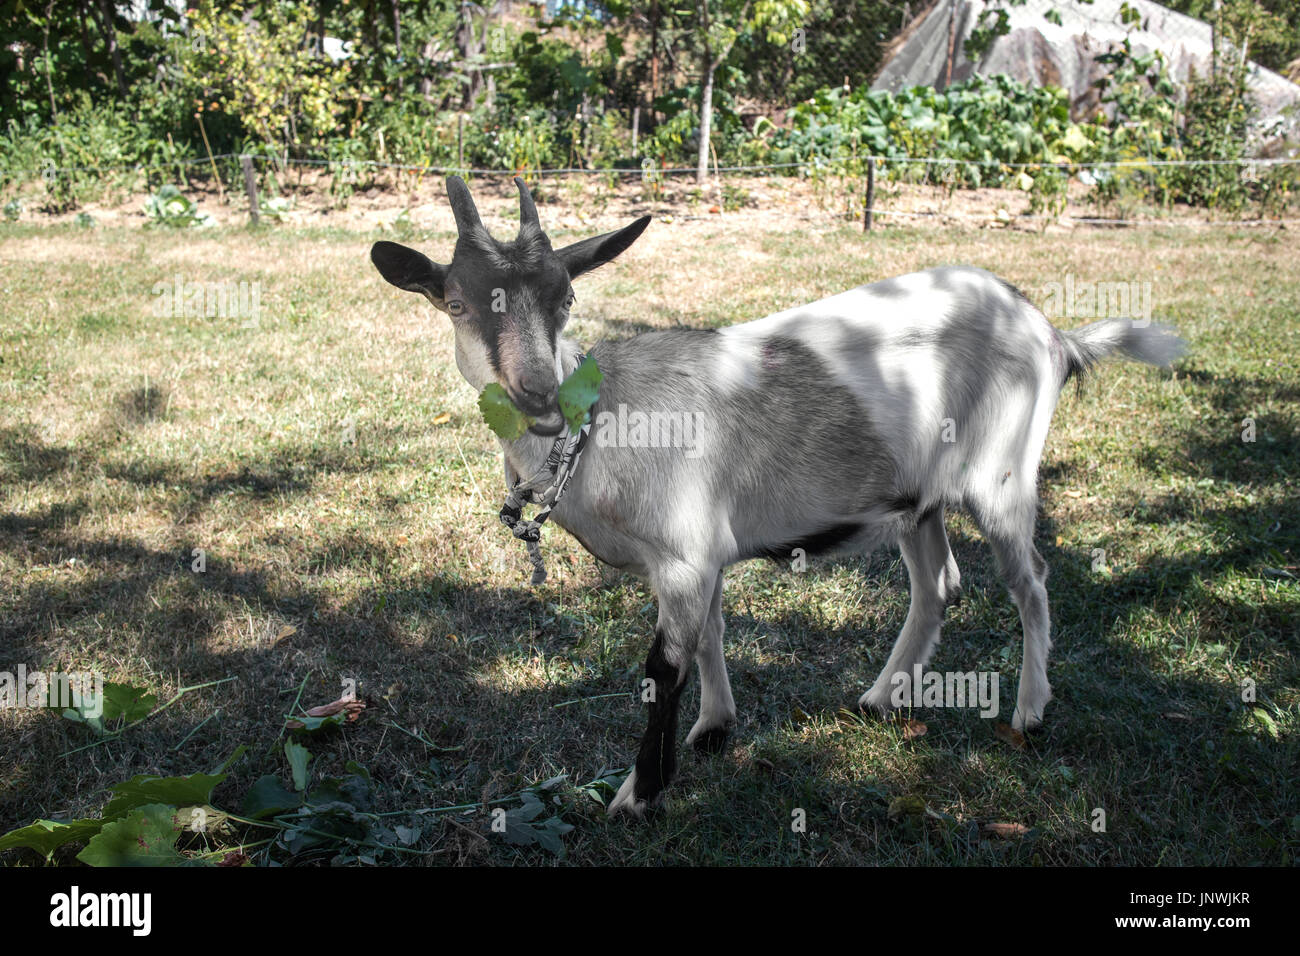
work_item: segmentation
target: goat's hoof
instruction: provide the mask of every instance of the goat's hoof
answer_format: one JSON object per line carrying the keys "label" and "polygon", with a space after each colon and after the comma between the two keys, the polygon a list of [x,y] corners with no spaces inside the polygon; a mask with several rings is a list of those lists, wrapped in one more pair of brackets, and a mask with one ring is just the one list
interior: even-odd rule
{"label": "goat's hoof", "polygon": [[1013,729],[1021,733],[1029,733],[1041,727],[1043,722],[1042,717],[1044,706],[1023,709],[1018,705],[1013,714],[1011,725]]}
{"label": "goat's hoof", "polygon": [[885,688],[878,689],[874,687],[863,694],[858,701],[858,707],[860,711],[885,719],[895,712],[895,708],[890,698],[890,690],[887,685]]}
{"label": "goat's hoof", "polygon": [[691,745],[697,753],[705,755],[717,755],[725,749],[730,736],[730,727],[724,726],[700,730],[693,729],[687,739],[687,743]]}
{"label": "goat's hoof", "polygon": [[622,813],[635,820],[642,820],[653,816],[655,811],[663,804],[663,792],[650,796],[637,796],[636,791],[636,770],[632,769],[607,808],[607,816],[612,818]]}

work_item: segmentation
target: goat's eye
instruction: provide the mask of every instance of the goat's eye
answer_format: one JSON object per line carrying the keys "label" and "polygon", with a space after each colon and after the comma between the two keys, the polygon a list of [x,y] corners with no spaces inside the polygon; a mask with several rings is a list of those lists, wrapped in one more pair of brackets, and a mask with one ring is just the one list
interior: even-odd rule
{"label": "goat's eye", "polygon": [[452,300],[447,302],[448,312],[454,316],[460,316],[464,311],[464,303],[458,300]]}
{"label": "goat's eye", "polygon": [[565,301],[565,309],[571,308],[575,301],[576,301],[576,297],[574,293],[570,292],[567,297]]}

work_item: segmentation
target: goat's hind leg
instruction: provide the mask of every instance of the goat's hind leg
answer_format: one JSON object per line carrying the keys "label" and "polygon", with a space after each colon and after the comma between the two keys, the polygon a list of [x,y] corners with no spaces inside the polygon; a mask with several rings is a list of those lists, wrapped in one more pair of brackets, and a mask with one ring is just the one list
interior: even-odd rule
{"label": "goat's hind leg", "polygon": [[625,812],[639,818],[660,802],[663,791],[676,771],[676,735],[680,697],[689,668],[702,636],[718,576],[716,567],[704,573],[689,567],[677,566],[654,575],[651,580],[659,600],[659,613],[655,639],[645,664],[648,719],[634,767],[607,808],[609,815]]}
{"label": "goat's hind leg", "polygon": [[859,700],[859,707],[883,714],[895,709],[894,697],[896,692],[905,700],[911,700],[912,669],[917,665],[924,666],[938,643],[944,608],[958,597],[960,590],[960,575],[947,539],[942,508],[935,508],[923,515],[915,529],[899,538],[899,546],[908,571],[911,595],[908,616],[884,668],[872,686]]}
{"label": "goat's hind leg", "polygon": [[723,576],[720,571],[716,580],[707,618],[696,655],[701,684],[699,717],[685,740],[698,752],[717,753],[724,749],[736,716],[736,712],[725,661],[723,638],[725,627],[721,611]]}
{"label": "goat's hind leg", "polygon": [[977,513],[976,519],[994,551],[1005,582],[1017,606],[1023,629],[1023,658],[1016,705],[1011,724],[1018,731],[1032,730],[1041,724],[1046,705],[1052,696],[1047,674],[1047,661],[1051,646],[1049,606],[1045,584],[1048,571],[1046,563],[1033,545],[1034,511],[998,521]]}

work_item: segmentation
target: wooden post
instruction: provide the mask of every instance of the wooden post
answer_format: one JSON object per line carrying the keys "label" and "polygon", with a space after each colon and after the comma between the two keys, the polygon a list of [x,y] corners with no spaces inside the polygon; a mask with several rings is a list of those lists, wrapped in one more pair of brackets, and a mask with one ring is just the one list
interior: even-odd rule
{"label": "wooden post", "polygon": [[463,153],[463,131],[464,113],[458,113],[457,126],[457,167],[458,171],[464,171]]}
{"label": "wooden post", "polygon": [[242,153],[240,160],[243,172],[245,188],[249,204],[250,217],[253,225],[258,225],[260,221],[259,206],[255,176],[251,157]]}
{"label": "wooden post", "polygon": [[867,158],[867,182],[864,209],[863,228],[865,232],[871,231],[873,224],[875,177],[875,158]]}
{"label": "wooden post", "polygon": [[634,107],[632,117],[632,155],[635,159],[638,154],[638,142],[640,109],[639,104]]}

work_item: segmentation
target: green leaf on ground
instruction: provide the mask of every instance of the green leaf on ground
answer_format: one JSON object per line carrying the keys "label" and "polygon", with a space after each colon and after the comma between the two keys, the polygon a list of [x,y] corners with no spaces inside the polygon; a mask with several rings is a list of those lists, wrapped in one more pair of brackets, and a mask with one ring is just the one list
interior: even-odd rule
{"label": "green leaf on ground", "polygon": [[308,765],[312,758],[311,753],[306,748],[292,740],[286,740],[284,747],[286,757],[290,763],[295,787],[300,792],[306,789],[309,778]]}
{"label": "green leaf on ground", "polygon": [[227,778],[225,773],[215,775],[196,773],[186,776],[164,777],[138,775],[112,788],[113,796],[103,812],[103,820],[108,821],[117,820],[138,807],[156,803],[178,806],[210,805],[212,790]]}
{"label": "green leaf on ground", "polygon": [[287,790],[276,775],[264,775],[255,782],[246,795],[242,807],[243,814],[254,819],[262,819],[274,816],[285,811],[298,808],[302,803],[302,794]]}
{"label": "green leaf on ground", "polygon": [[518,846],[537,845],[562,859],[566,851],[561,837],[575,828],[556,816],[538,820],[539,816],[546,810],[546,806],[534,791],[525,791],[521,794],[522,806],[509,811],[505,814],[505,829],[501,835],[506,842]]}
{"label": "green leaf on ground", "polygon": [[50,860],[56,850],[67,843],[87,841],[99,832],[104,823],[103,819],[82,819],[70,821],[59,821],[39,819],[27,826],[22,827],[0,836],[0,850],[27,848],[42,854],[46,860]]}
{"label": "green leaf on ground", "polygon": [[150,804],[132,810],[125,818],[105,824],[101,830],[76,858],[89,866],[139,867],[192,865],[197,862],[181,854],[174,846],[182,830],[174,820],[175,807],[159,804]]}

